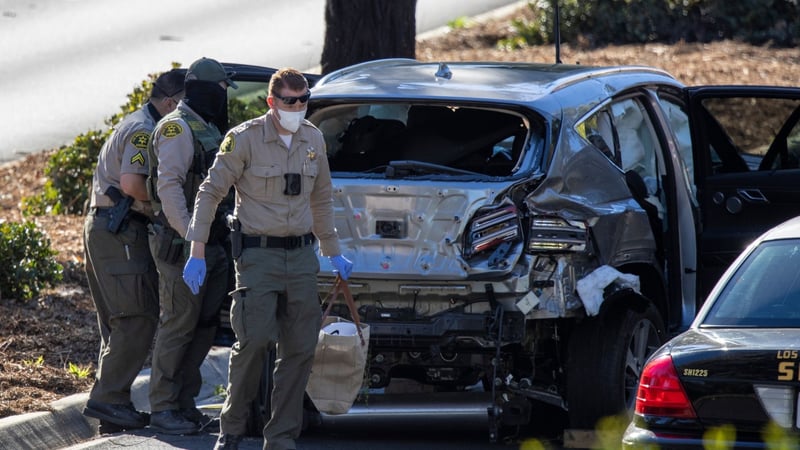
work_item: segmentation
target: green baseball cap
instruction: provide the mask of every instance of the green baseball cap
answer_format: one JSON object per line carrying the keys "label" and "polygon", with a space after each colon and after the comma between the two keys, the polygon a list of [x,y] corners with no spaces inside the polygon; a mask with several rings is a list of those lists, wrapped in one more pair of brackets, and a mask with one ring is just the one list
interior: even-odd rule
{"label": "green baseball cap", "polygon": [[198,80],[217,82],[224,81],[232,88],[237,89],[238,86],[231,78],[237,73],[232,71],[227,72],[220,62],[210,58],[203,57],[192,63],[186,74],[185,81]]}

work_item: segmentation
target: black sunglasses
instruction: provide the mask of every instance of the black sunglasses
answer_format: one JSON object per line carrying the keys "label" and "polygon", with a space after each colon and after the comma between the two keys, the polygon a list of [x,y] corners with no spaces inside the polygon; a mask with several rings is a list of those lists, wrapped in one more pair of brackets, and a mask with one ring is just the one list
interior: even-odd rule
{"label": "black sunglasses", "polygon": [[290,96],[284,97],[277,94],[273,94],[273,96],[279,99],[286,105],[291,105],[295,104],[298,100],[302,103],[307,103],[311,95],[310,91],[301,96]]}

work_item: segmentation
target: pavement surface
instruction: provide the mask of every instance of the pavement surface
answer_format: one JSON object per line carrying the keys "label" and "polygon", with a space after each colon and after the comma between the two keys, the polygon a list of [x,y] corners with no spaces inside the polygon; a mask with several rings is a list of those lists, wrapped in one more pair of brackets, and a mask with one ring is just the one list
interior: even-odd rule
{"label": "pavement surface", "polygon": [[[322,416],[321,423],[303,433],[297,443],[303,449],[328,450],[359,450],[380,448],[386,450],[436,449],[441,450],[476,450],[488,448],[521,448],[516,445],[489,445],[487,424],[482,415],[458,416],[454,413],[444,413],[434,417],[384,420],[378,417],[364,416],[362,411],[361,416]],[[51,411],[31,413],[0,419],[0,450],[105,450],[122,448],[136,450],[212,449],[218,435],[218,429],[192,435],[168,435],[156,433],[148,428],[118,433],[99,435],[99,420],[83,416],[82,411],[88,398],[88,392],[69,396],[51,404]],[[218,417],[223,398],[215,394],[219,387],[226,385],[230,349],[226,347],[213,347],[201,367],[203,385],[196,404],[207,415]],[[146,369],[139,374],[131,390],[133,404],[140,411],[150,411],[147,398],[150,370]],[[239,450],[262,450],[263,441],[262,437],[244,437]]]}
{"label": "pavement surface", "polygon": [[[325,0],[293,0],[289,2],[254,0],[238,0],[226,8],[217,0],[166,1],[156,0],[0,0],[0,162],[21,158],[25,155],[69,144],[78,134],[106,128],[105,120],[120,110],[128,95],[149,73],[167,70],[173,61],[187,66],[199,57],[206,56],[225,62],[235,62],[274,67],[292,66],[316,74],[324,43],[325,23]],[[418,0],[416,14],[417,34],[430,32],[461,16],[475,16],[521,0]]]}

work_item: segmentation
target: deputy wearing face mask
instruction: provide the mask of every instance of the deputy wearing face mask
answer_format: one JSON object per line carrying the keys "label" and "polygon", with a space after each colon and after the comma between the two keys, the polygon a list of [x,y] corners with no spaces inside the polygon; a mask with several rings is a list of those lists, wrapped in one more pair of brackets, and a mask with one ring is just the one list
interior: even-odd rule
{"label": "deputy wearing face mask", "polygon": [[191,242],[191,256],[184,268],[183,279],[193,292],[199,292],[204,282],[206,267],[206,242],[217,205],[233,185],[236,195],[231,240],[235,261],[236,283],[231,310],[231,324],[237,339],[231,350],[227,394],[221,414],[221,432],[215,449],[236,449],[246,431],[250,406],[256,395],[267,356],[277,343],[277,361],[274,374],[271,419],[264,429],[265,450],[293,450],[302,428],[304,394],[313,360],[321,318],[316,276],[320,269],[314,244],[318,239],[321,255],[329,256],[333,266],[345,280],[351,275],[352,263],[342,256],[334,223],[331,177],[322,133],[304,118],[310,93],[307,81],[301,72],[285,67],[272,76],[266,101],[270,109],[266,114],[243,123],[226,134],[215,162],[199,189],[186,239]]}

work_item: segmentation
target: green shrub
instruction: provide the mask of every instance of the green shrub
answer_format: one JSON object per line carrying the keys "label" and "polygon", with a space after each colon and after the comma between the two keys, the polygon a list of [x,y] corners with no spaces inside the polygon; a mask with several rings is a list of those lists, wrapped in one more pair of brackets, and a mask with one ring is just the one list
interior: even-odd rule
{"label": "green shrub", "polygon": [[[723,39],[733,39],[757,45],[768,44],[779,46],[794,46],[800,43],[800,7],[796,0],[668,0],[599,0],[588,2],[573,0],[558,0],[559,9],[561,41],[576,43],[578,37],[592,47],[610,44],[657,42],[673,43],[682,40],[693,42],[707,42]],[[514,35],[498,42],[498,47],[510,49],[531,45],[553,43],[554,0],[528,2],[532,17],[512,19]]]}
{"label": "green shrub", "polygon": [[26,300],[37,297],[42,288],[62,280],[62,266],[55,261],[56,252],[51,249],[49,240],[36,226],[33,222],[27,221],[23,223],[9,222],[0,223],[0,297],[21,300]]}
{"label": "green shrub", "polygon": [[234,98],[229,100],[228,105],[228,121],[231,127],[235,126],[245,121],[259,116],[265,114],[268,109],[264,96],[259,96],[255,98],[247,101]]}
{"label": "green shrub", "polygon": [[[530,11],[531,17],[516,18],[512,20],[511,27],[514,31],[513,35],[498,42],[498,47],[511,50],[527,46],[540,45],[554,42],[554,20],[555,16],[551,1],[545,7],[539,2],[531,2],[527,4]],[[586,14],[590,8],[582,3],[580,4],[575,0],[559,0],[559,7],[561,42],[574,42],[580,29],[579,23],[586,21]]]}

